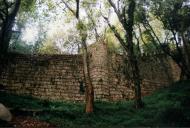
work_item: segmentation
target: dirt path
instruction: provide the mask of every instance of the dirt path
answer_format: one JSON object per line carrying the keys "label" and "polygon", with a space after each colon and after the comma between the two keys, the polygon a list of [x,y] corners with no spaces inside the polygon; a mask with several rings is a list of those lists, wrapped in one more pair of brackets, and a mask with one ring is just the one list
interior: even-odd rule
{"label": "dirt path", "polygon": [[27,116],[28,117],[24,116],[17,116],[13,118],[13,119],[9,124],[3,125],[3,127],[7,127],[20,128],[56,128],[56,127],[46,122],[42,121],[40,121],[31,117]]}

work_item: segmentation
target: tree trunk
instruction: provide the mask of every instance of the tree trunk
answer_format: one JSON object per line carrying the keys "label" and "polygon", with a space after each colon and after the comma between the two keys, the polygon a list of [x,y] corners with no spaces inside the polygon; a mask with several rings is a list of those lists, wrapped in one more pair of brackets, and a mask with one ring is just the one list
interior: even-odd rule
{"label": "tree trunk", "polygon": [[[79,31],[80,37],[82,42],[82,46],[81,49],[82,47],[83,60],[84,74],[84,78],[86,87],[85,94],[86,105],[85,108],[85,112],[89,114],[93,112],[94,106],[94,91],[91,78],[90,71],[89,59],[87,47],[86,41],[87,35],[86,30],[80,30],[83,28],[80,28]],[[67,3],[63,1],[65,5],[75,16],[78,21],[78,24],[82,23],[80,20],[79,10],[80,8],[80,0],[76,0],[76,11],[72,10],[72,9]],[[83,25],[85,24],[81,24]]]}
{"label": "tree trunk", "polygon": [[134,84],[135,88],[135,104],[136,108],[141,108],[143,107],[143,103],[141,97],[141,83],[140,72],[137,61],[137,57],[134,52],[133,34],[134,18],[134,14],[136,6],[136,4],[135,0],[129,0],[128,9],[126,13],[126,10],[127,6],[126,6],[122,9],[122,13],[115,7],[117,7],[112,0],[108,0],[108,1],[113,8],[118,17],[119,20],[126,32],[125,39],[124,41],[121,36],[117,31],[115,28],[116,27],[111,26],[109,22],[108,23],[108,24],[113,31],[115,35],[127,53],[128,55],[129,63],[131,67],[132,75],[132,80]]}
{"label": "tree trunk", "polygon": [[19,10],[21,2],[21,0],[16,0],[15,5],[14,3],[14,8],[13,8],[11,13],[6,16],[4,21],[3,21],[0,33],[0,54],[6,54],[8,50],[9,44],[12,34],[12,28],[14,24],[15,18]]}
{"label": "tree trunk", "polygon": [[135,88],[135,107],[137,108],[141,108],[143,107],[143,103],[141,97],[141,84],[140,71],[138,66],[136,54],[135,56],[134,51],[132,37],[132,32],[130,33],[129,31],[128,33],[127,39],[128,43],[128,55],[130,66],[131,64],[132,74],[133,76],[132,77]]}
{"label": "tree trunk", "polygon": [[82,41],[83,45],[82,43],[83,56],[83,60],[84,74],[86,87],[85,96],[86,104],[85,108],[85,112],[88,114],[92,113],[94,110],[93,111],[94,105],[94,91],[91,78],[90,74],[90,70],[89,57],[86,43],[86,39]]}
{"label": "tree trunk", "polygon": [[[83,59],[84,75],[86,88],[85,95],[86,104],[85,108],[85,112],[88,114],[93,113],[94,109],[94,91],[91,78],[90,71],[89,57],[88,52],[87,46],[86,42],[87,34],[85,30],[79,30],[82,42]],[[78,23],[82,22],[80,21],[79,12],[80,4],[80,0],[76,0],[76,15],[75,15],[78,21]]]}
{"label": "tree trunk", "polygon": [[133,34],[134,17],[134,13],[136,4],[134,0],[131,0],[129,4],[129,8],[127,14],[128,12],[128,22],[126,27],[125,25],[125,30],[127,31],[126,35],[127,45],[128,43],[127,48],[127,50],[130,66],[131,64],[132,74],[133,75],[132,78],[135,88],[135,107],[137,108],[141,108],[143,107],[143,103],[141,97],[141,83],[140,72],[137,61],[137,57],[134,52]]}
{"label": "tree trunk", "polygon": [[184,72],[188,80],[189,78],[190,80],[190,47],[188,43],[188,40],[185,38],[184,33],[181,33],[182,38],[183,42],[183,47],[184,59],[186,60],[184,60],[186,64],[187,69],[186,70],[185,68],[186,72]]}
{"label": "tree trunk", "polygon": [[141,108],[143,107],[143,103],[141,97],[141,83],[140,72],[138,67],[137,60],[135,56],[131,55],[131,57],[130,61],[132,70],[133,78],[135,89],[135,104],[136,108]]}

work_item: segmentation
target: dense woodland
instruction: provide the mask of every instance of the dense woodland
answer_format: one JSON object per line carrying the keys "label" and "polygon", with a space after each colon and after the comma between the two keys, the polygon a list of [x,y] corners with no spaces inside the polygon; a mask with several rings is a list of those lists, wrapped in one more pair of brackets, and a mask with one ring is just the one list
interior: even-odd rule
{"label": "dense woodland", "polygon": [[172,58],[174,62],[178,65],[181,71],[180,77],[181,81],[190,79],[190,0],[106,0],[0,0],[0,76],[2,70],[6,65],[6,60],[10,53],[29,54],[35,55],[38,54],[81,54],[83,59],[84,74],[86,87],[85,94],[85,113],[92,114],[97,111],[95,106],[96,104],[94,100],[94,91],[90,72],[88,48],[91,44],[101,41],[106,42],[111,52],[122,54],[127,58],[127,62],[131,72],[130,76],[134,89],[135,96],[133,106],[137,112],[142,109],[146,109],[147,105],[141,96],[141,81],[140,70],[138,65],[139,57],[145,54],[163,54]]}

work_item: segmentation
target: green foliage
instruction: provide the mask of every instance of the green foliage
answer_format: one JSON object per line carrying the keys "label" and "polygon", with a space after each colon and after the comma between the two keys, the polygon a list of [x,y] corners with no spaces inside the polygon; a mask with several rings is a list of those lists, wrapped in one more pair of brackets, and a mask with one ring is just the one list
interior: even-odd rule
{"label": "green foliage", "polygon": [[143,51],[143,53],[152,53],[157,51],[158,49],[156,48],[159,48],[159,44],[151,37],[151,31],[150,30],[146,30],[141,34],[143,35],[141,35],[143,39],[142,38],[143,41],[142,46],[141,44]]}
{"label": "green foliage", "polygon": [[151,35],[151,31],[149,30],[145,30],[142,34],[143,37],[145,42],[148,43],[150,43],[154,41],[151,37],[150,33]]}
{"label": "green foliage", "polygon": [[[1,91],[0,96],[0,102],[6,104],[4,105],[12,108],[26,108],[31,109],[29,108],[36,109],[44,107],[41,105],[42,101],[31,97],[32,96],[20,96],[12,94],[2,93]],[[8,103],[7,100],[7,99],[9,99]]]}
{"label": "green foliage", "polygon": [[138,7],[136,9],[134,16],[134,21],[137,23],[141,23],[145,22],[145,21],[147,17],[145,11],[145,9],[141,6],[143,5],[137,5]]}
{"label": "green foliage", "polygon": [[[123,50],[118,40],[115,36],[113,32],[110,28],[107,28],[104,34],[105,34],[105,38],[108,48],[110,52],[121,53],[123,52]],[[116,28],[117,30],[122,36],[124,39],[124,33],[121,25],[118,23],[116,27],[118,28]]]}
{"label": "green foliage", "polygon": [[190,19],[190,8],[187,6],[183,6],[184,2],[184,0],[171,0],[167,1],[163,0],[157,1],[159,0],[152,0],[153,3],[151,7],[153,14],[159,19],[163,22],[165,29],[178,31],[182,32],[186,30],[190,25],[189,21]]}
{"label": "green foliage", "polygon": [[21,3],[20,12],[32,12],[36,9],[35,2],[36,4],[36,0],[21,0]]}
{"label": "green foliage", "polygon": [[37,8],[36,7],[36,0],[21,0],[21,4],[20,7],[16,20],[16,24],[18,28],[19,29],[24,28],[25,25],[28,19],[32,17],[36,17],[34,16],[34,12],[35,12]]}
{"label": "green foliage", "polygon": [[77,26],[76,26],[78,30],[86,31],[86,27],[82,21],[78,22]]}
{"label": "green foliage", "polygon": [[133,106],[133,101],[107,103],[109,102],[95,102],[95,112],[90,115],[85,114],[83,108],[84,105],[82,103],[60,102],[52,102],[48,101],[40,100],[30,97],[26,97],[8,94],[0,93],[0,102],[4,104],[9,107],[41,109],[45,110],[44,112],[37,114],[35,118],[47,121],[60,127],[66,127],[70,128],[81,127],[103,128],[106,127],[111,128],[118,127],[122,128],[129,127],[145,126],[144,127],[150,126],[157,127],[165,126],[169,127],[190,126],[189,121],[190,123],[190,101],[189,103],[190,97],[189,93],[190,91],[190,81],[181,81],[183,82],[178,82],[167,88],[159,90],[152,95],[145,97],[143,101],[145,102],[145,108],[137,110]]}
{"label": "green foliage", "polygon": [[39,48],[38,53],[43,54],[59,54],[59,51],[55,44],[56,43],[54,43],[50,40],[49,40],[46,42]]}
{"label": "green foliage", "polygon": [[9,51],[14,52],[25,54],[31,54],[32,52],[33,46],[32,45],[28,45],[23,42],[15,42],[17,43],[10,44],[9,49]]}
{"label": "green foliage", "polygon": [[121,46],[118,41],[114,35],[111,31],[109,31],[111,32],[107,31],[106,36],[105,35],[107,45],[110,52],[120,53],[122,50]]}

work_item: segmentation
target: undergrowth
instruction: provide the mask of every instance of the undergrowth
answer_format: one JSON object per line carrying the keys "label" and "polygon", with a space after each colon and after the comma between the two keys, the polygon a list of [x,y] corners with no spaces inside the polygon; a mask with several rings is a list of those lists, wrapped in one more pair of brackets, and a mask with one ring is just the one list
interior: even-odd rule
{"label": "undergrowth", "polygon": [[127,126],[155,126],[153,127],[163,126],[167,127],[190,126],[190,81],[181,81],[183,82],[178,82],[174,84],[167,88],[162,89],[149,96],[142,98],[146,106],[142,109],[135,109],[133,106],[133,101],[115,102],[109,103],[111,102],[95,102],[95,112],[89,115],[84,113],[84,103],[59,102],[52,102],[44,100],[40,100],[29,96],[21,96],[3,93],[0,93],[0,102],[11,108],[16,108],[41,109],[46,111],[37,113],[34,118],[37,118],[51,123],[59,127],[75,128],[78,127],[82,128],[83,127],[102,128],[106,127],[107,128],[114,128],[116,127],[123,128]]}

